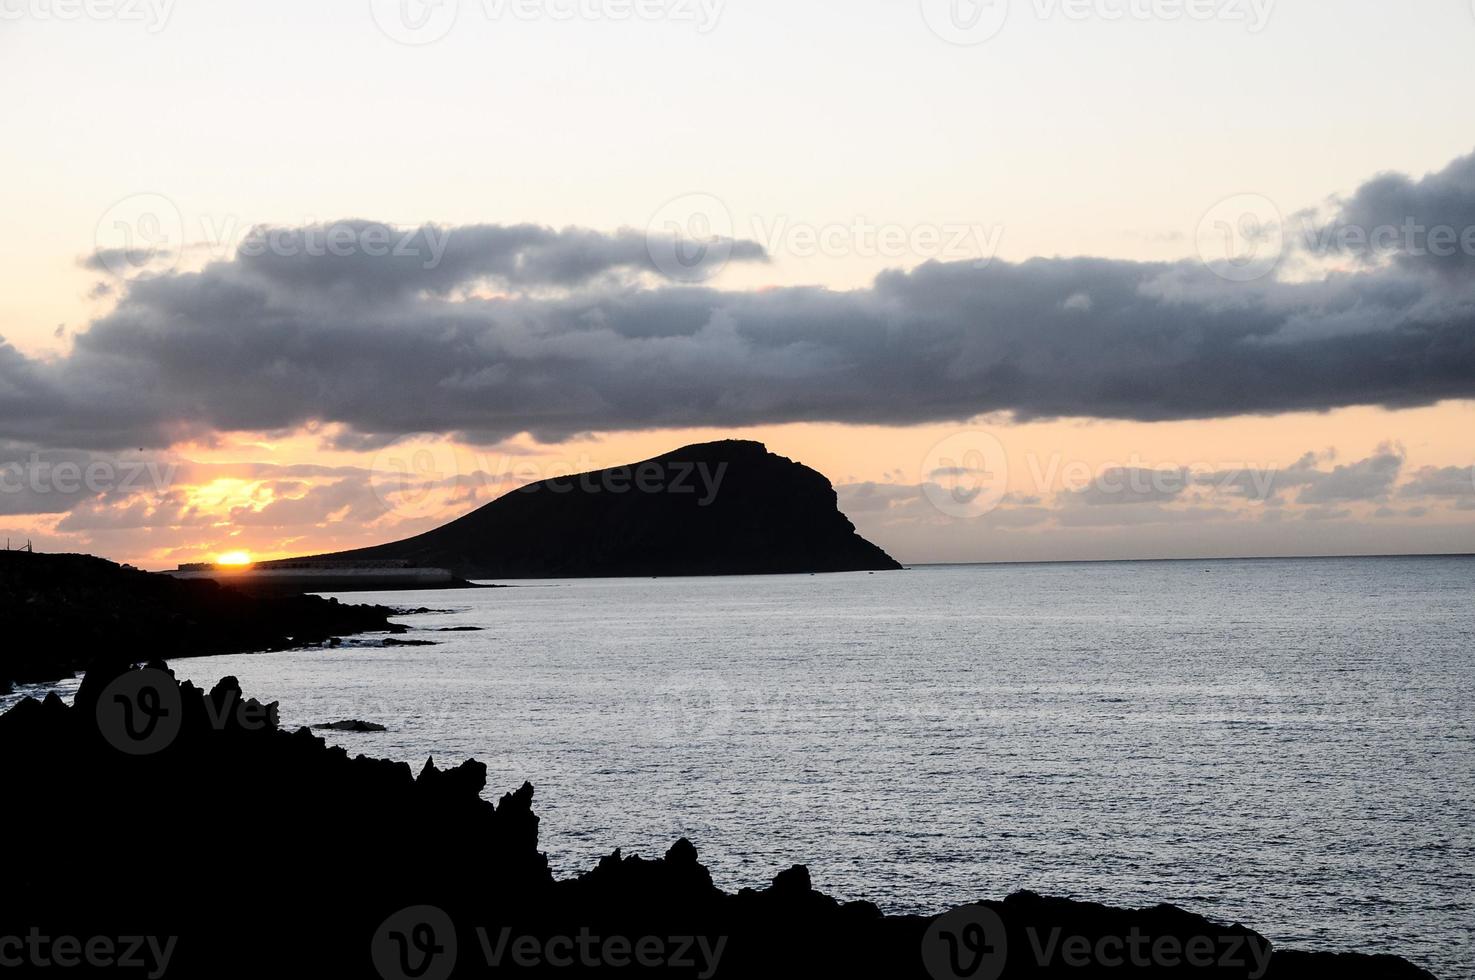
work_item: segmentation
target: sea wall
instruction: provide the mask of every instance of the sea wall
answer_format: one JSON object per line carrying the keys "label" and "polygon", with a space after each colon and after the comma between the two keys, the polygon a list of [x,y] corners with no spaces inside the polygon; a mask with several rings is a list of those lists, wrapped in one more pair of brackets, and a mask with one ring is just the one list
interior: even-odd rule
{"label": "sea wall", "polygon": [[315,592],[385,591],[456,587],[462,581],[450,571],[442,568],[236,568],[223,567],[209,570],[179,570],[161,573],[172,578],[183,580],[208,580],[248,591]]}

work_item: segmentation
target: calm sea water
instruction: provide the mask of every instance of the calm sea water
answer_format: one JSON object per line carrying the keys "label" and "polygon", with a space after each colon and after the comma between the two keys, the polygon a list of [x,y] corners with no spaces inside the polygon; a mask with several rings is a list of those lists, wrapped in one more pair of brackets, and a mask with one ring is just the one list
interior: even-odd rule
{"label": "calm sea water", "polygon": [[[870,899],[889,911],[932,911],[1021,888],[1124,906],[1171,902],[1214,918],[1244,922],[1282,945],[1400,953],[1450,978],[1475,972],[1475,561],[1451,558],[922,567],[898,573],[746,578],[523,582],[510,589],[342,597],[442,610],[401,619],[436,647],[384,649],[365,647],[175,662],[177,673],[203,684],[234,673],[253,696],[280,700],[287,725],[358,718],[388,725],[388,733],[328,736],[353,751],[421,763],[474,757],[489,765],[489,796],[534,782],[544,845],[558,874],[574,875],[614,848],[657,855],[679,836],[691,837],[722,887],[759,885],[793,862],[808,863],[818,888],[843,899]],[[432,632],[464,625],[481,632]]]}

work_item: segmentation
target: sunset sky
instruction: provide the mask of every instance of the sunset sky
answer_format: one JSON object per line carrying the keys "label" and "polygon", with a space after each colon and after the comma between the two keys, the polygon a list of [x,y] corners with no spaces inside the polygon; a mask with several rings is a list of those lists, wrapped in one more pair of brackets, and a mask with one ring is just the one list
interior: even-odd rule
{"label": "sunset sky", "polygon": [[527,481],[641,459],[707,438],[752,437],[827,474],[859,530],[905,562],[1475,551],[1475,17],[1469,0],[1215,0],[1209,3],[1013,0],[959,21],[950,0],[855,0],[849,4],[704,0],[324,0],[125,0],[68,18],[44,0],[14,0],[0,17],[0,79],[7,91],[0,151],[0,537],[160,568],[237,551],[268,558],[376,543],[432,527]]}

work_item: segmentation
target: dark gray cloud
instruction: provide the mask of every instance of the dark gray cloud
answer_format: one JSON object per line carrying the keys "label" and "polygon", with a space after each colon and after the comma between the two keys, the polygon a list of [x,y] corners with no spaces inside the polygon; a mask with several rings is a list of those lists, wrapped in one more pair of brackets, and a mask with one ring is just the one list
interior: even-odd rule
{"label": "dark gray cloud", "polygon": [[1454,276],[1467,275],[1475,266],[1475,153],[1455,160],[1444,169],[1417,179],[1398,173],[1385,173],[1368,181],[1349,197],[1333,200],[1330,215],[1320,220],[1310,211],[1301,216],[1307,247],[1314,251],[1351,254],[1373,263],[1390,259],[1406,266],[1428,266]]}
{"label": "dark gray cloud", "polygon": [[[449,432],[484,445],[524,430],[551,441],[582,432],[686,426],[726,427],[804,421],[909,424],[1004,412],[1020,419],[1065,416],[1144,420],[1188,419],[1373,405],[1406,407],[1475,396],[1475,274],[1455,276],[1417,264],[1381,266],[1317,281],[1225,282],[1198,263],[1149,263],[1088,259],[938,263],[881,274],[869,288],[842,292],[810,287],[737,292],[657,283],[659,269],[644,234],[490,226],[391,233],[372,256],[362,246],[374,224],[351,222],[311,229],[260,230],[256,245],[198,271],[127,282],[113,309],[76,335],[70,355],[54,361],[32,360],[0,342],[0,437],[45,446],[108,448],[159,446],[220,431],[287,430],[303,424],[338,423],[338,443],[372,449],[408,432]],[[1456,216],[1475,197],[1457,175],[1399,185],[1422,204]],[[1393,197],[1385,176],[1353,196],[1348,209]],[[322,232],[333,227],[356,239],[338,255]],[[736,259],[762,259],[757,244],[731,243]]]}
{"label": "dark gray cloud", "polygon": [[[570,288],[606,278],[618,280],[640,273],[662,276],[678,246],[675,236],[658,238],[630,228],[608,233],[576,228],[558,230],[538,225],[423,226],[407,230],[361,219],[295,228],[263,226],[252,229],[236,251],[236,261],[246,273],[281,288],[320,297],[384,298],[391,295],[426,293],[442,297],[471,286],[487,283],[515,289]],[[682,267],[696,276],[704,263],[767,260],[763,246],[749,240],[720,240],[720,247],[695,252]]]}
{"label": "dark gray cloud", "polygon": [[[141,270],[151,266],[175,260],[179,256],[177,251],[152,248],[120,248],[99,248],[79,260],[79,265],[87,270],[109,274],[115,274],[117,270]],[[108,283],[100,282],[95,284],[91,295],[96,296],[106,295],[110,290]]]}
{"label": "dark gray cloud", "polygon": [[165,491],[176,481],[178,466],[170,460],[137,455],[123,456],[75,450],[38,449],[0,444],[0,516],[62,514],[88,504],[106,508],[141,493]]}
{"label": "dark gray cloud", "polygon": [[[158,445],[211,431],[281,429],[315,420],[343,423],[372,444],[405,433],[449,430],[486,443],[525,430],[553,440],[580,431],[818,421],[907,424],[1007,410],[1022,418],[1072,416],[1158,420],[1323,409],[1359,404],[1407,406],[1475,395],[1475,306],[1470,295],[1384,271],[1331,283],[1242,285],[1233,297],[1201,267],[1086,260],[1039,260],[1016,265],[929,264],[908,273],[886,273],[868,290],[783,289],[748,294],[699,288],[626,288],[545,298],[447,300],[425,294],[285,289],[246,263],[218,263],[201,272],[133,283],[115,309],[76,337],[70,356],[42,364],[0,347],[0,421],[8,438],[48,445],[103,447]],[[1090,318],[1060,309],[1059,296],[1080,292],[1093,296]]]}

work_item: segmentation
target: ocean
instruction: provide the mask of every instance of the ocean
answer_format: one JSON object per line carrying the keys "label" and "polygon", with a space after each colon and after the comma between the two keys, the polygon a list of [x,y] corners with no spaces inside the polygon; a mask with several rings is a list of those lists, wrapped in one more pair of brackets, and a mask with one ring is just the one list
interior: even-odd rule
{"label": "ocean", "polygon": [[[359,719],[387,725],[387,733],[325,735],[356,753],[451,766],[470,756],[488,764],[490,799],[532,781],[544,848],[557,875],[575,875],[614,849],[658,856],[681,835],[691,838],[721,887],[760,886],[791,863],[807,863],[817,888],[843,900],[869,899],[888,912],[931,912],[1020,889],[1117,905],[1176,904],[1215,919],[1245,923],[1283,946],[1401,954],[1445,977],[1475,973],[1475,560],[1460,557],[927,566],[891,573],[739,578],[539,581],[496,590],[353,594],[341,599],[434,610],[400,618],[434,646],[381,648],[372,636],[333,649],[175,661],[176,673],[206,686],[231,673],[260,700],[279,700],[286,726]],[[318,814],[323,819],[374,819],[367,814]]]}

